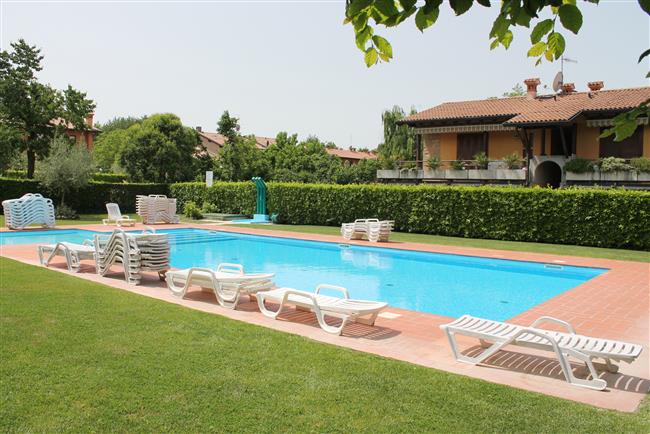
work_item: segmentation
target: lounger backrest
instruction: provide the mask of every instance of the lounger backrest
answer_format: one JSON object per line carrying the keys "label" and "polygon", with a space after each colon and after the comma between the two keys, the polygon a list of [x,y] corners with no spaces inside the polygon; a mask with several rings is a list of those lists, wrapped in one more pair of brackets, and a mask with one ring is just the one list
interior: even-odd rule
{"label": "lounger backrest", "polygon": [[110,220],[114,220],[121,219],[122,217],[120,209],[118,204],[114,203],[108,203],[107,202],[106,207],[108,213],[108,217]]}

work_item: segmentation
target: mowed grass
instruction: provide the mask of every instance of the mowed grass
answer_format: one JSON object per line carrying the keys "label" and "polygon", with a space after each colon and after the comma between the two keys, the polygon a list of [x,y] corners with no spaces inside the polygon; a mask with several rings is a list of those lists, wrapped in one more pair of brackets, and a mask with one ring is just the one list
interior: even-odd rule
{"label": "mowed grass", "polygon": [[629,414],[605,410],[323,344],[302,338],[196,311],[83,280],[65,274],[0,258],[0,340],[2,347],[0,366],[0,432],[13,432],[347,432],[647,432],[650,421],[650,407],[646,401],[639,412]]}
{"label": "mowed grass", "polygon": [[[397,241],[467,247],[495,249],[500,250],[529,252],[573,256],[613,259],[631,261],[650,262],[650,252],[643,251],[567,245],[523,242],[465,238],[411,233],[395,232],[391,235],[391,240]],[[295,225],[257,225],[253,224],[245,226],[260,229],[289,231],[303,233],[309,233],[329,235],[340,235],[340,227],[327,226]]]}

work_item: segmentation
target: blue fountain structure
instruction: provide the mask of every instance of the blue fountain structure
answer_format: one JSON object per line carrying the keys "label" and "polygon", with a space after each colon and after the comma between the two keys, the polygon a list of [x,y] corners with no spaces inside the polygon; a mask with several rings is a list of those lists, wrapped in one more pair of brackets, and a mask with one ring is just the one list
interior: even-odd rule
{"label": "blue fountain structure", "polygon": [[253,177],[252,180],[256,186],[256,210],[253,219],[238,220],[234,220],[233,223],[254,224],[259,224],[270,223],[271,221],[267,213],[266,206],[266,196],[267,188],[265,183],[261,177]]}

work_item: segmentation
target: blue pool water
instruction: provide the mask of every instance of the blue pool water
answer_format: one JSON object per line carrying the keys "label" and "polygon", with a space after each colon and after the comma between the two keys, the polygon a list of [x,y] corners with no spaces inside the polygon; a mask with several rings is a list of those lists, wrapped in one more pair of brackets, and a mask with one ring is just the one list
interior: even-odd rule
{"label": "blue pool water", "polygon": [[[348,287],[352,298],[385,301],[395,307],[453,317],[468,314],[496,320],[506,320],[524,311],[607,271],[603,269],[554,265],[538,263],[400,250],[248,235],[196,229],[158,230],[169,234],[172,247],[171,260],[173,267],[214,267],[221,262],[242,263],[248,272],[274,272],[277,285],[312,291],[318,283],[328,283]],[[59,241],[80,242],[91,237],[94,232],[77,230],[63,230],[54,232],[0,233],[0,244],[51,243]]]}

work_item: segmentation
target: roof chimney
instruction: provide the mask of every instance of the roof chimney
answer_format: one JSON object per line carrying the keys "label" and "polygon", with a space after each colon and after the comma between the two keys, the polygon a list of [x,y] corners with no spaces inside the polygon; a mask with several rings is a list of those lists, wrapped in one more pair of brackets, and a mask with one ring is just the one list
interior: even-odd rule
{"label": "roof chimney", "polygon": [[202,127],[200,126],[196,126],[195,128],[197,132],[202,132]]}
{"label": "roof chimney", "polygon": [[530,78],[525,80],[524,79],[524,83],[527,87],[527,97],[530,99],[535,99],[537,95],[537,86],[541,83],[539,78]]}
{"label": "roof chimney", "polygon": [[604,87],[604,82],[602,81],[596,81],[592,82],[588,82],[588,88],[589,88],[591,92],[596,92],[600,90]]}
{"label": "roof chimney", "polygon": [[575,92],[575,84],[573,83],[564,83],[562,86],[563,92],[566,94],[570,94],[574,92]]}
{"label": "roof chimney", "polygon": [[88,113],[85,118],[85,122],[88,128],[92,128],[93,127],[93,123],[94,113]]}

